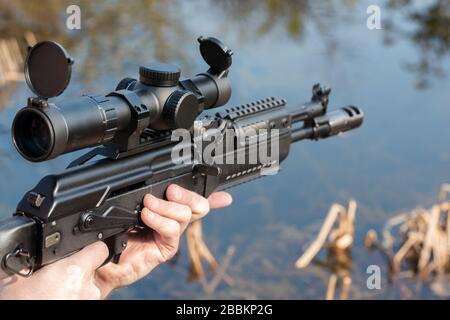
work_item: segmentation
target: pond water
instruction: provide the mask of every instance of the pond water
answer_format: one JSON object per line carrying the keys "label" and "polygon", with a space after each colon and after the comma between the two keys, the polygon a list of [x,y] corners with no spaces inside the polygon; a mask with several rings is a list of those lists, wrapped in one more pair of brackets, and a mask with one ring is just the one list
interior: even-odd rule
{"label": "pond water", "polygon": [[[300,271],[294,268],[295,261],[314,237],[332,202],[345,204],[353,197],[358,203],[356,237],[348,270],[353,280],[349,298],[439,298],[428,285],[413,280],[388,282],[388,267],[381,254],[368,252],[363,246],[364,234],[371,228],[380,230],[388,218],[405,209],[429,205],[436,200],[440,184],[450,181],[450,152],[448,140],[450,136],[450,79],[448,73],[450,50],[450,2],[445,0],[413,1],[285,1],[277,0],[223,1],[134,1],[129,3],[114,1],[78,2],[82,15],[82,30],[66,30],[66,7],[75,1],[24,1],[0,2],[0,38],[16,37],[24,45],[24,34],[31,29],[38,40],[49,39],[61,42],[75,60],[72,82],[63,97],[77,96],[84,93],[111,91],[122,77],[137,75],[139,65],[149,61],[169,61],[181,66],[184,76],[203,71],[206,67],[199,54],[196,39],[200,35],[215,35],[235,51],[230,74],[233,90],[231,106],[270,96],[282,97],[293,103],[310,100],[312,84],[318,82],[331,86],[330,109],[352,104],[365,110],[365,122],[361,128],[342,137],[317,142],[305,142],[294,146],[280,173],[230,190],[235,200],[231,207],[213,212],[204,221],[204,237],[212,252],[220,260],[231,245],[237,248],[228,272],[235,282],[233,287],[221,283],[213,294],[206,294],[198,281],[188,281],[189,263],[184,239],[176,263],[161,266],[144,280],[114,293],[112,298],[160,299],[165,298],[245,298],[320,299],[324,297],[329,269],[319,266]],[[30,93],[23,81],[0,88],[0,161],[2,176],[0,180],[0,218],[10,215],[21,196],[45,175],[60,170],[79,153],[64,156],[44,163],[32,164],[21,158],[12,145],[9,130],[15,112],[25,104]],[[381,290],[368,291],[366,268],[372,264],[380,265],[383,276]],[[366,7],[376,3],[381,9],[382,30],[368,30]]]}

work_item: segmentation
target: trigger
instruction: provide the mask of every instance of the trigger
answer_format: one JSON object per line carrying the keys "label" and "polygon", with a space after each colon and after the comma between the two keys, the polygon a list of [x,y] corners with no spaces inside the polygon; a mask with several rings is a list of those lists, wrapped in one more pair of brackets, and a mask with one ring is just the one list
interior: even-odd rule
{"label": "trigger", "polygon": [[108,257],[103,265],[107,264],[108,262],[119,263],[122,252],[126,249],[127,245],[128,238],[127,234],[123,234],[119,235],[113,236],[104,240],[104,242],[108,247],[109,252],[109,256]]}
{"label": "trigger", "polygon": [[121,255],[121,253],[114,255],[111,260],[112,263],[117,264],[119,263]]}

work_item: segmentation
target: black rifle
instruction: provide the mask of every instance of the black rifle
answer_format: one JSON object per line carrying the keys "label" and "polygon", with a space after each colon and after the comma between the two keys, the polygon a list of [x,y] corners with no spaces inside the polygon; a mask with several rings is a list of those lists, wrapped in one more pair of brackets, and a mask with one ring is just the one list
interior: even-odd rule
{"label": "black rifle", "polygon": [[[18,112],[13,124],[13,139],[18,151],[29,161],[42,161],[76,149],[98,146],[70,164],[63,173],[46,176],[21,200],[13,217],[0,222],[0,279],[13,274],[28,276],[35,270],[74,253],[86,246],[100,240],[107,244],[110,252],[109,261],[117,262],[126,246],[128,231],[144,228],[139,218],[144,195],[150,193],[157,197],[164,197],[167,186],[174,183],[204,196],[257,178],[276,168],[288,155],[291,143],[306,139],[316,140],[333,136],[360,126],[364,115],[358,108],[350,106],[331,112],[327,111],[330,89],[314,85],[311,102],[289,107],[283,99],[269,98],[230,108],[223,107],[194,121],[203,110],[224,105],[229,99],[231,92],[227,76],[231,61],[232,52],[217,39],[199,37],[200,52],[210,67],[208,71],[187,79],[180,80],[180,70],[173,65],[153,64],[141,67],[139,81],[129,78],[122,80],[115,91],[105,96],[91,95],[60,103],[56,105],[46,100],[63,92],[70,78],[70,67],[73,62],[62,47],[52,42],[42,42],[29,49],[25,70],[27,82],[38,97],[29,99],[27,106]],[[175,129],[187,128],[194,138],[180,142],[173,140]],[[269,157],[262,157],[259,150],[275,147],[276,152]],[[205,162],[201,156],[208,148],[213,159]],[[174,150],[179,151],[180,156],[174,160]]]}

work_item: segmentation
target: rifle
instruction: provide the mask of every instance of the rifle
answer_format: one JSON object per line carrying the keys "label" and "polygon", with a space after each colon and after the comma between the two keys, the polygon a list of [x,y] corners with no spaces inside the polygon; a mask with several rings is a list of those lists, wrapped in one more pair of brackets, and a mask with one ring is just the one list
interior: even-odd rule
{"label": "rifle", "polygon": [[[100,240],[106,242],[110,253],[107,261],[118,262],[122,251],[126,248],[128,235],[131,230],[139,231],[145,227],[139,218],[144,195],[148,193],[164,198],[167,185],[176,184],[207,197],[214,191],[226,189],[273,172],[288,155],[291,144],[305,139],[316,140],[330,137],[359,127],[363,120],[363,112],[352,105],[331,112],[327,111],[330,89],[314,84],[311,102],[289,107],[284,99],[269,98],[233,107],[223,107],[231,96],[231,86],[227,77],[232,61],[232,51],[216,38],[199,37],[200,53],[209,67],[208,71],[180,80],[180,69],[174,65],[157,63],[139,67],[139,79],[124,78],[114,91],[106,95],[87,95],[71,100],[54,103],[47,100],[61,94],[68,85],[73,61],[59,44],[47,41],[41,42],[29,49],[26,61],[25,74],[27,83],[37,97],[29,98],[27,106],[18,112],[12,126],[13,143],[25,159],[36,162],[54,158],[61,154],[85,148],[96,147],[72,162],[65,171],[44,177],[19,203],[13,217],[0,222],[0,279],[15,274],[28,277],[37,269],[70,255],[90,244]],[[187,132],[195,136],[179,141],[182,134]],[[199,116],[204,110],[218,107],[212,113]],[[271,149],[271,156],[262,156],[261,150]],[[208,150],[209,158],[205,160],[201,154]]]}

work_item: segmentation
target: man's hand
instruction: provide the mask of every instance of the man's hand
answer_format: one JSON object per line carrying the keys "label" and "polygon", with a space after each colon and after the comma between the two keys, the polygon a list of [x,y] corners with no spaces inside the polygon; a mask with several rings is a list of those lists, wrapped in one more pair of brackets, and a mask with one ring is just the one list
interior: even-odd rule
{"label": "man's hand", "polygon": [[19,276],[13,276],[0,281],[0,299],[20,300],[29,299],[62,299],[66,300],[73,299],[101,299],[102,293],[95,280],[95,275],[96,271],[104,262],[108,256],[108,247],[102,242],[97,242],[85,248],[71,256],[44,267],[28,278],[24,278]]}
{"label": "man's hand", "polygon": [[151,230],[130,235],[127,248],[122,254],[118,264],[110,263],[98,270],[95,277],[102,290],[102,297],[106,297],[114,288],[128,285],[144,277],[157,266],[173,257],[178,250],[180,236],[186,228],[188,223],[202,218],[212,209],[228,206],[233,201],[229,193],[219,192],[212,194],[206,199],[195,193],[175,185],[170,185],[166,192],[167,201],[148,195],[144,198],[144,208],[141,214],[142,220]]}
{"label": "man's hand", "polygon": [[144,208],[141,214],[142,220],[151,230],[130,234],[128,245],[122,254],[119,264],[109,263],[103,267],[99,268],[108,256],[108,249],[103,242],[94,243],[74,255],[42,268],[29,278],[11,277],[0,282],[0,298],[7,299],[96,299],[105,298],[113,289],[128,285],[144,277],[157,266],[173,257],[177,251],[181,234],[186,228],[189,222],[202,218],[212,209],[228,206],[232,201],[231,195],[224,192],[218,192],[211,195],[206,199],[195,193],[172,184],[166,191],[167,202],[147,194],[144,200]]}

